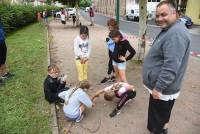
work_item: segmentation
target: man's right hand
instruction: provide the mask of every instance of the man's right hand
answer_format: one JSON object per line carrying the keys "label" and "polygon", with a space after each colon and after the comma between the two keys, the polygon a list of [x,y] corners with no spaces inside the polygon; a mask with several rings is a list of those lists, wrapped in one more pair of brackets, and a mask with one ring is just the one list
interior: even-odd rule
{"label": "man's right hand", "polygon": [[160,99],[160,98],[162,94],[154,88],[152,92],[152,95],[154,99]]}

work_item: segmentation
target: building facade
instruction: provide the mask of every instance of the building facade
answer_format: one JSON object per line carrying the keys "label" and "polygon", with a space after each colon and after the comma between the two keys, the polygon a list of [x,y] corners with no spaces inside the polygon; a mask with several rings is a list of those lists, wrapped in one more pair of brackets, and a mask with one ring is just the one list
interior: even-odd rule
{"label": "building facade", "polygon": [[[200,0],[174,0],[177,6],[177,9],[181,11],[186,15],[191,18],[194,23],[200,25]],[[94,6],[96,11],[100,13],[112,16],[115,16],[116,0],[93,0]],[[133,8],[138,8],[139,10],[139,0],[120,0],[120,17],[125,17],[128,12]],[[153,17],[151,18],[155,18],[155,12],[157,4],[163,0],[147,0],[147,7],[148,13],[152,15]]]}
{"label": "building facade", "polygon": [[188,0],[187,3],[186,10],[185,14],[191,18],[194,24],[200,25],[200,0]]}
{"label": "building facade", "polygon": [[[116,0],[94,0],[94,3],[96,11],[104,14],[114,16],[115,14],[116,8],[115,10],[116,6]],[[120,0],[120,17],[125,17],[128,12],[130,12],[131,9],[139,9],[139,0]],[[155,8],[157,4],[161,1],[163,0],[147,0],[147,7],[149,12],[151,12],[155,13]]]}
{"label": "building facade", "polygon": [[[116,3],[116,0],[94,0],[94,3],[95,9],[97,12],[112,16],[116,15],[115,14],[116,6],[115,7]],[[126,7],[125,9],[126,5],[126,0],[120,0],[120,16],[124,16],[126,13]]]}

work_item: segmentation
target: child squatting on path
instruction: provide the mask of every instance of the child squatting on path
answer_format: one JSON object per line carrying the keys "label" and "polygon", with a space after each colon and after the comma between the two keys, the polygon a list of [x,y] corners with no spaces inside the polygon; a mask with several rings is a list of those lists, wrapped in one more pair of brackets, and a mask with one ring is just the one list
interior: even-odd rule
{"label": "child squatting on path", "polygon": [[88,76],[87,78],[88,68],[88,62],[91,49],[91,45],[89,43],[89,30],[87,26],[81,26],[80,31],[80,35],[77,36],[74,40],[74,46],[75,60],[76,66],[78,73],[78,77],[79,81],[86,80],[87,80]]}
{"label": "child squatting on path", "polygon": [[104,99],[108,101],[111,101],[114,97],[115,96],[120,99],[118,103],[117,104],[116,108],[112,111],[113,112],[108,115],[111,117],[113,117],[120,113],[121,108],[129,101],[134,98],[135,98],[136,94],[136,92],[133,85],[131,85],[127,83],[121,82],[117,82],[119,83],[115,83],[110,86],[107,87],[103,89],[96,92],[92,98],[93,102],[95,98],[102,94],[104,94]]}
{"label": "child squatting on path", "polygon": [[[123,38],[122,34],[117,30],[113,30],[109,33],[109,37],[115,42],[115,45],[113,53],[111,55],[112,59],[112,63],[115,70],[115,72],[117,79],[118,82],[127,82],[126,75],[125,76],[126,65],[126,61],[127,61],[133,58],[133,57],[136,53],[135,49],[131,46],[128,40]],[[127,51],[129,52],[129,55],[126,55]]]}
{"label": "child squatting on path", "polygon": [[79,122],[83,119],[84,115],[83,112],[85,111],[86,107],[91,108],[93,104],[90,98],[86,93],[90,86],[89,82],[86,80],[82,80],[84,81],[79,82],[79,86],[74,88],[70,88],[69,90],[61,92],[58,96],[63,99],[65,100],[63,108],[64,113],[67,118],[73,121]]}
{"label": "child squatting on path", "polygon": [[58,95],[60,92],[70,89],[67,87],[65,87],[66,83],[67,76],[65,75],[61,77],[59,77],[59,72],[60,72],[59,68],[55,65],[54,66],[53,64],[48,66],[48,75],[45,80],[44,83],[44,89],[45,99],[50,103],[63,103],[64,101],[59,98]]}

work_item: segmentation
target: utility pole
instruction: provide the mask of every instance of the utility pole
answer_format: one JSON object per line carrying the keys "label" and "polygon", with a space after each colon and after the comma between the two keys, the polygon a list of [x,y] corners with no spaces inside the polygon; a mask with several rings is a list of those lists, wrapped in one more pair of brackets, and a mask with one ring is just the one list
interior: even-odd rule
{"label": "utility pole", "polygon": [[116,20],[119,25],[119,17],[120,5],[120,0],[116,0]]}

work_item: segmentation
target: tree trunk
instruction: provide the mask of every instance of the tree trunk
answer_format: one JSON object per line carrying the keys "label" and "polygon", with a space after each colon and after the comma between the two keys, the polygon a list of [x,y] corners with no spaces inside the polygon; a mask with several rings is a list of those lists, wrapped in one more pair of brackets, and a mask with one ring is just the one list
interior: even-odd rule
{"label": "tree trunk", "polygon": [[146,44],[145,39],[147,27],[147,1],[145,0],[139,0],[139,15],[140,13],[139,20],[139,35],[138,44],[137,59],[138,61],[142,61],[144,60],[145,52],[145,48]]}
{"label": "tree trunk", "polygon": [[76,25],[78,28],[79,24],[79,6],[77,2],[76,4]]}

